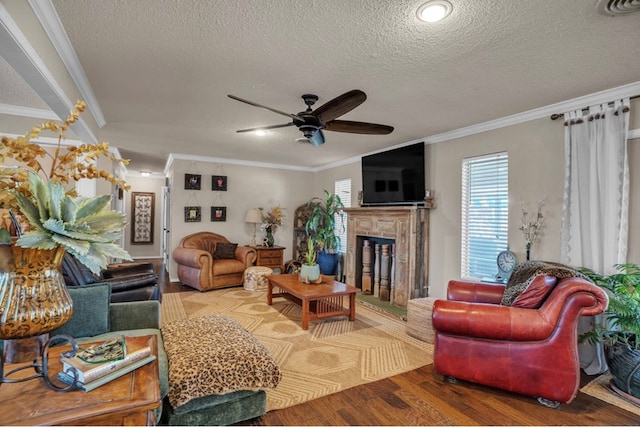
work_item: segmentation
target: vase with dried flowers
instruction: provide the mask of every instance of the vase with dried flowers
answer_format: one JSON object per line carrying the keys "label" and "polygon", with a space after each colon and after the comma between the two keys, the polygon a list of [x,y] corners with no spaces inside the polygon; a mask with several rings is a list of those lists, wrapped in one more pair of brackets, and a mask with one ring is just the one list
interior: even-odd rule
{"label": "vase with dried flowers", "polygon": [[530,252],[533,244],[538,236],[543,224],[544,218],[542,213],[542,209],[545,203],[545,199],[539,201],[536,214],[533,214],[528,211],[522,199],[520,201],[522,216],[522,224],[519,228],[523,235],[525,242],[526,256],[526,260],[530,260]]}
{"label": "vase with dried flowers", "polygon": [[[87,108],[85,103],[79,101],[64,122],[47,121],[33,128],[23,136],[15,138],[3,136],[0,142],[0,207],[9,213],[11,224],[0,224],[0,287],[3,291],[0,296],[0,339],[7,340],[29,339],[43,335],[59,327],[71,318],[73,306],[60,272],[60,266],[64,255],[67,251],[97,275],[106,267],[110,257],[132,260],[130,255],[116,243],[126,224],[125,214],[108,209],[111,196],[79,197],[74,188],[68,188],[71,180],[90,179],[104,179],[127,190],[127,184],[108,172],[97,168],[94,162],[101,156],[113,161],[127,162],[115,158],[110,152],[107,143],[62,147],[66,130],[79,119],[79,114]],[[53,155],[32,141],[46,130],[56,133],[59,139]],[[48,380],[45,367],[35,362],[33,366],[40,374],[31,378],[43,376],[47,385],[53,388]],[[46,170],[44,164],[47,156],[52,164]],[[48,343],[42,351],[44,359]],[[13,382],[2,377],[1,382]]]}
{"label": "vase with dried flowers", "polygon": [[265,232],[265,246],[272,247],[274,246],[275,240],[273,235],[279,226],[282,226],[285,215],[284,214],[284,209],[279,206],[269,208],[271,209],[265,213],[264,213],[262,208],[259,208],[262,213],[262,223],[261,227]]}

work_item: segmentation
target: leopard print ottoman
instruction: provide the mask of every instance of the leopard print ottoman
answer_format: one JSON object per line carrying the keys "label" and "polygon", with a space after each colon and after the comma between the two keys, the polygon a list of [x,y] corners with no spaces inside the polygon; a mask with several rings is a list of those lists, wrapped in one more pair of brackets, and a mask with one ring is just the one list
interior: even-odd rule
{"label": "leopard print ottoman", "polygon": [[169,364],[169,401],[174,409],[196,398],[211,395],[219,395],[241,390],[259,390],[276,387],[282,377],[279,367],[266,348],[252,335],[233,319],[220,315],[208,315],[199,317],[176,320],[164,325],[161,329]]}

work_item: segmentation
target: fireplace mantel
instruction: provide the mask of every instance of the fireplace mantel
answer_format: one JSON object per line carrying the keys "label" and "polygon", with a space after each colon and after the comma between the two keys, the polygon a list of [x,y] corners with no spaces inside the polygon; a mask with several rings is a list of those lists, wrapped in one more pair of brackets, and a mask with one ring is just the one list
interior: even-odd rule
{"label": "fireplace mantel", "polygon": [[357,266],[362,264],[361,256],[362,252],[357,246],[357,236],[375,237],[395,240],[395,253],[393,286],[391,290],[393,305],[406,308],[408,299],[428,296],[428,267],[429,209],[425,207],[409,206],[400,207],[370,207],[348,208],[344,209],[348,216],[347,231],[347,250],[345,262],[346,283],[356,287],[358,282],[356,275]]}

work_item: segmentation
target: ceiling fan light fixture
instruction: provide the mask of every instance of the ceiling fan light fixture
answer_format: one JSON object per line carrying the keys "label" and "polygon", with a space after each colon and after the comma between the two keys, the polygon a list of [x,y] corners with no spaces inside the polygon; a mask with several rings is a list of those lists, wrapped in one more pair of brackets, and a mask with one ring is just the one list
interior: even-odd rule
{"label": "ceiling fan light fixture", "polygon": [[433,0],[424,4],[418,8],[417,13],[417,17],[422,21],[430,23],[438,22],[448,16],[452,11],[453,7],[449,1],[443,0]]}
{"label": "ceiling fan light fixture", "polygon": [[253,132],[255,135],[260,137],[265,136],[269,133],[265,130],[257,130]]}

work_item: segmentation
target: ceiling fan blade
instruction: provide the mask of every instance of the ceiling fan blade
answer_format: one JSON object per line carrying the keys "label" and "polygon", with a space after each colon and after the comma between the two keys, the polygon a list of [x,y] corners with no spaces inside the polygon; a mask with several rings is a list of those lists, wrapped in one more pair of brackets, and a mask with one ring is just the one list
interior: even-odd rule
{"label": "ceiling fan blade", "polygon": [[247,100],[228,94],[227,96],[232,99],[251,105],[257,107],[269,110],[270,111],[289,117],[293,118],[297,120],[305,120],[295,114],[288,113],[269,107]]}
{"label": "ceiling fan blade", "polygon": [[383,135],[390,134],[394,129],[394,127],[385,125],[354,121],[334,120],[325,124],[324,129],[328,131],[362,134]]}
{"label": "ceiling fan blade", "polygon": [[258,127],[254,128],[245,129],[237,130],[236,133],[249,132],[263,130],[273,129],[292,126],[295,124],[292,122],[289,123],[274,125]]}
{"label": "ceiling fan blade", "polygon": [[318,146],[323,145],[325,141],[323,131],[319,129],[315,131],[314,131],[312,135],[308,138],[309,143],[310,143],[314,146]]}
{"label": "ceiling fan blade", "polygon": [[360,90],[351,90],[329,101],[316,109],[311,113],[325,123],[329,122],[361,105],[366,99],[366,94]]}

